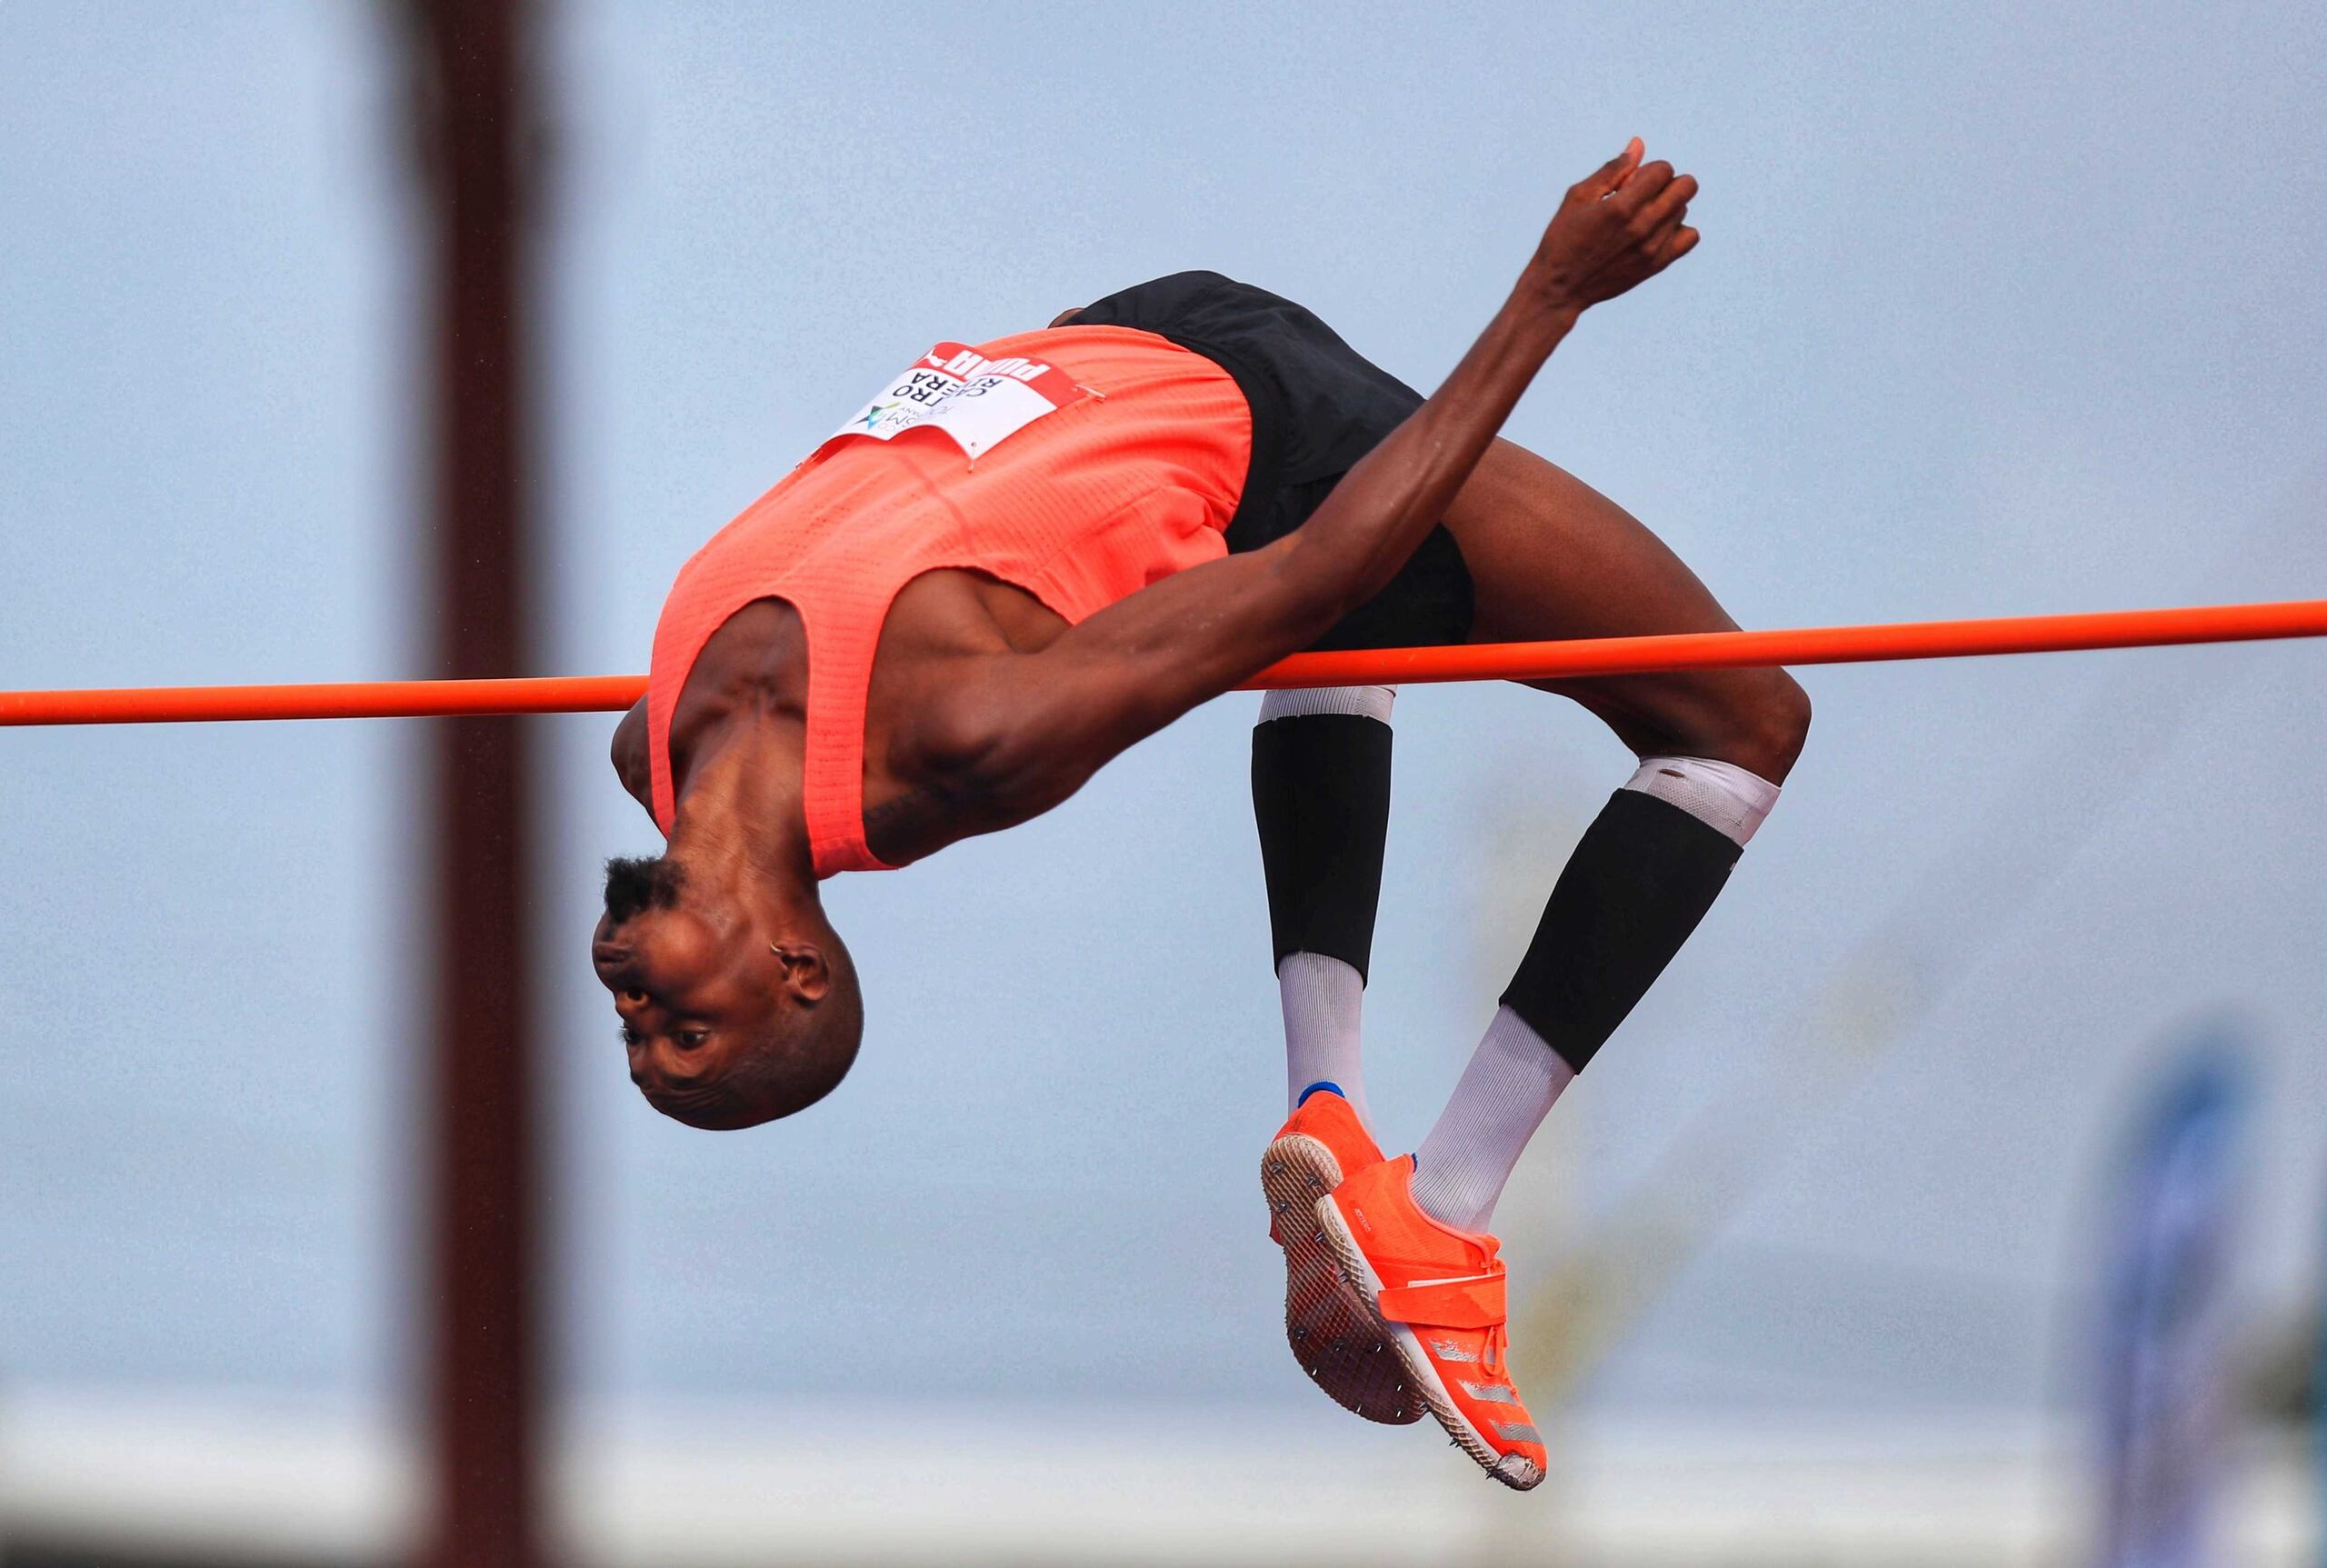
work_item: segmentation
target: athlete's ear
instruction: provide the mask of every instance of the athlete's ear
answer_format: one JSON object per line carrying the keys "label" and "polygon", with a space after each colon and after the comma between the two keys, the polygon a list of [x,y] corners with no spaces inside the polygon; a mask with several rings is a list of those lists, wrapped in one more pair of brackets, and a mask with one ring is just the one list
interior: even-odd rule
{"label": "athlete's ear", "polygon": [[1056,328],[1070,324],[1080,313],[1081,307],[1074,307],[1062,313],[1048,324],[1049,328]]}
{"label": "athlete's ear", "polygon": [[832,972],[824,951],[812,943],[794,942],[768,944],[784,969],[782,986],[794,1000],[810,1004],[821,1002],[831,990]]}

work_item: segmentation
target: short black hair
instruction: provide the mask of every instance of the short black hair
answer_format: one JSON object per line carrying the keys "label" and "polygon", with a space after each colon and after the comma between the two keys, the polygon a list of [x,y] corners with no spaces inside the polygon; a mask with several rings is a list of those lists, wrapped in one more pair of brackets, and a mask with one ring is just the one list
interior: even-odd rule
{"label": "short black hair", "polygon": [[606,863],[604,890],[605,914],[610,924],[617,927],[646,909],[674,907],[684,881],[684,867],[664,857],[613,857]]}

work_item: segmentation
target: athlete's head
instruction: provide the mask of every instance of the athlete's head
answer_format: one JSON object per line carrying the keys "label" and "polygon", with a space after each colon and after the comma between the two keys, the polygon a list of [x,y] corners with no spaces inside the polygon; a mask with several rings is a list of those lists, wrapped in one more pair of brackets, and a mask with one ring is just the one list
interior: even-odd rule
{"label": "athlete's head", "polygon": [[607,864],[604,911],[592,939],[594,966],[614,997],[632,1080],[658,1111],[694,1126],[721,1131],[751,1126],[800,1111],[827,1094],[849,1071],[861,1040],[863,1012],[854,962],[813,897],[787,899],[745,871],[662,859],[614,859]]}

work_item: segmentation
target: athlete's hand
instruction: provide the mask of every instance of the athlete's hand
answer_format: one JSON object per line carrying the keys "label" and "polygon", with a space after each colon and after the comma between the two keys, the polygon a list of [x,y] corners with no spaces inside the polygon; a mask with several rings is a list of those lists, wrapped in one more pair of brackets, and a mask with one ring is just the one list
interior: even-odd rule
{"label": "athlete's hand", "polygon": [[1693,175],[1679,175],[1664,161],[1643,164],[1643,144],[1635,137],[1617,157],[1569,189],[1520,282],[1523,292],[1556,313],[1568,315],[1623,293],[1665,268],[1696,245],[1699,233],[1685,225],[1687,205],[1699,189]]}

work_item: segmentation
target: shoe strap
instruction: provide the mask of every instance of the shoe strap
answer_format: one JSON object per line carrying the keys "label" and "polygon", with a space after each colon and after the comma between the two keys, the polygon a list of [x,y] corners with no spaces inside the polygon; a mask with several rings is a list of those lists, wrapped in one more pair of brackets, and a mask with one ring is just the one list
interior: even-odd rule
{"label": "shoe strap", "polygon": [[1393,1321],[1414,1325],[1477,1330],[1503,1324],[1507,1317],[1505,1278],[1499,1264],[1491,1274],[1476,1278],[1385,1287],[1379,1292],[1378,1303],[1382,1315]]}

